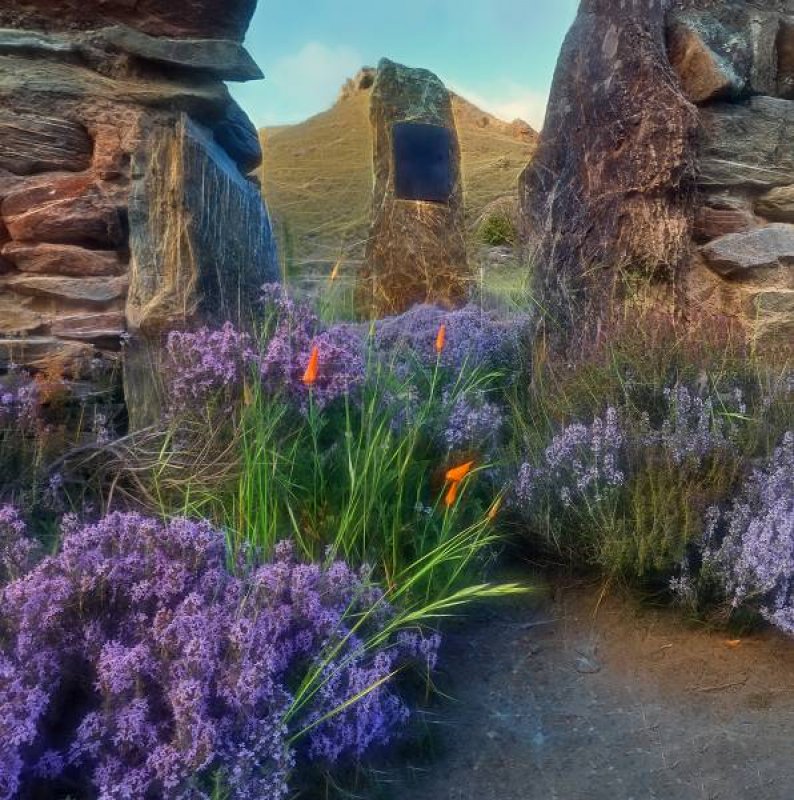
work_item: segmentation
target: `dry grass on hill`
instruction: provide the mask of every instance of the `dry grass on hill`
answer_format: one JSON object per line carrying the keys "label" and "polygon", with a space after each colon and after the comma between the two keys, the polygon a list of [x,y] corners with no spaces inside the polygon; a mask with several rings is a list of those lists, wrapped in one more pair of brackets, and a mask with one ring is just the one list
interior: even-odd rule
{"label": "dry grass on hill", "polygon": [[[299,124],[263,130],[263,189],[273,216],[282,252],[289,266],[299,272],[316,270],[342,259],[349,270],[362,259],[367,234],[372,183],[371,138],[369,123],[369,91],[362,91],[340,101],[330,109]],[[517,179],[534,152],[536,136],[520,137],[511,126],[481,111],[457,96],[454,105],[462,149],[468,225],[473,229],[485,208],[496,199],[516,196]]]}

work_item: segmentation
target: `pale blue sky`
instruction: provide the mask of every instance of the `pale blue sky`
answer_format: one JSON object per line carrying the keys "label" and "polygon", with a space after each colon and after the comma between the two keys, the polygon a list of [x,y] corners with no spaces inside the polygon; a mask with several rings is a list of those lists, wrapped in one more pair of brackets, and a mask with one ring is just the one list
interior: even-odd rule
{"label": "pale blue sky", "polygon": [[575,14],[578,0],[373,0],[261,0],[245,43],[265,73],[266,81],[231,86],[234,95],[258,125],[296,123],[331,106],[342,83],[365,64],[374,66],[382,55],[412,66],[427,67],[437,73],[449,86],[487,110],[509,120],[521,116],[539,128],[560,44]]}

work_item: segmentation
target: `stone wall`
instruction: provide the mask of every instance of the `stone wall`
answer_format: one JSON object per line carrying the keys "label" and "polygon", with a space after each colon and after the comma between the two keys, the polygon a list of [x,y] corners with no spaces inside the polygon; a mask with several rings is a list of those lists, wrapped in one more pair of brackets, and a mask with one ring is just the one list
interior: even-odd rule
{"label": "stone wall", "polygon": [[644,283],[663,290],[684,314],[694,318],[708,311],[735,317],[760,348],[790,346],[794,336],[794,188],[794,3],[789,0],[726,0],[620,0],[584,0],[560,56],[538,154],[521,179],[521,202],[528,240],[537,248],[538,292],[552,315],[552,329],[565,343],[575,340],[587,321],[597,324],[628,289]]}
{"label": "stone wall", "polygon": [[254,0],[196,0],[123,2],[119,0],[6,0],[0,16],[0,112],[0,371],[12,362],[38,369],[58,367],[78,377],[100,358],[110,363],[119,361],[122,340],[144,338],[156,344],[166,329],[204,318],[235,319],[246,313],[260,284],[278,276],[268,214],[247,173],[258,165],[261,156],[256,129],[229,95],[224,81],[261,79],[260,71],[240,43],[254,7]]}

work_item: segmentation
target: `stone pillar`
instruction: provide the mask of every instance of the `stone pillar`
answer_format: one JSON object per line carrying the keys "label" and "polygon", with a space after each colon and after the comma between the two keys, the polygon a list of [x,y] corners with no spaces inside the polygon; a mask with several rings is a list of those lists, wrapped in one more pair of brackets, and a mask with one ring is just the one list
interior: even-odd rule
{"label": "stone pillar", "polygon": [[736,318],[761,350],[794,347],[794,5],[788,0],[672,0],[668,2],[585,0],[561,52],[538,153],[521,180],[521,204],[527,235],[538,250],[536,294],[549,315],[548,334],[569,346],[608,313],[610,303],[633,285],[645,283],[664,288],[685,317],[696,318],[708,311]]}
{"label": "stone pillar", "polygon": [[416,303],[429,302],[450,306],[464,302],[471,277],[466,258],[464,213],[459,146],[450,93],[436,76],[429,71],[404,67],[384,59],[379,64],[373,87],[370,112],[373,135],[374,186],[371,227],[361,285],[361,301],[379,314],[399,313]]}
{"label": "stone pillar", "polygon": [[[166,329],[202,321],[240,320],[248,315],[258,286],[279,276],[268,216],[257,185],[247,176],[261,161],[257,131],[228,93],[224,80],[256,80],[263,76],[241,44],[256,0],[140,0],[134,4],[120,0],[6,0],[0,11],[0,371],[12,362],[34,369],[58,368],[78,378],[99,358],[111,364],[121,361],[121,342],[129,338],[132,350],[158,348]],[[129,398],[141,387],[130,387]]]}

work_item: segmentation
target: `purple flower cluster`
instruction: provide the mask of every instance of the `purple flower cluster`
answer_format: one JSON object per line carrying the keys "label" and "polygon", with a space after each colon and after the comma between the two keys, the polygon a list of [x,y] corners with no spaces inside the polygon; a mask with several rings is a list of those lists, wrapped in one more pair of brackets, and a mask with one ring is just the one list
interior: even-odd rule
{"label": "purple flower cluster", "polygon": [[[261,355],[259,365],[264,385],[271,392],[284,392],[306,410],[310,395],[317,408],[324,408],[340,398],[352,394],[363,383],[365,372],[365,343],[362,329],[353,325],[339,324],[322,331],[317,315],[307,305],[294,302],[280,285],[263,286],[261,300],[272,318],[273,330]],[[310,389],[304,382],[303,378],[314,347],[318,350],[318,375]]]}
{"label": "purple flower cluster", "polygon": [[521,466],[514,490],[517,502],[524,507],[531,507],[540,494],[545,494],[562,503],[563,507],[570,507],[577,499],[599,500],[606,490],[624,485],[626,477],[623,467],[627,437],[616,408],[609,407],[603,419],[597,418],[589,425],[575,423],[566,427],[554,437],[544,453],[539,467],[528,462]]}
{"label": "purple flower cluster", "polygon": [[447,391],[442,397],[442,405],[449,410],[443,435],[446,447],[449,451],[458,450],[475,450],[486,456],[493,455],[504,427],[504,417],[501,408],[488,400],[483,392],[462,393],[450,404]]}
{"label": "purple flower cluster", "polygon": [[172,413],[200,409],[221,396],[227,405],[239,393],[256,356],[249,336],[238,330],[228,321],[219,329],[202,328],[193,332],[173,331],[169,334],[166,348],[167,402]]}
{"label": "purple flower cluster", "polygon": [[705,539],[704,565],[719,577],[727,595],[735,607],[747,603],[756,603],[769,621],[789,634],[794,634],[794,432],[788,432],[768,463],[754,470],[738,498],[728,510],[711,509]]}
{"label": "purple flower cluster", "polygon": [[0,506],[0,588],[6,583],[23,575],[31,569],[41,551],[37,542],[27,536],[27,527],[17,508],[10,505]]}
{"label": "purple flower cluster", "polygon": [[[363,754],[371,745],[388,740],[408,714],[389,680],[407,657],[434,661],[438,643],[418,635],[415,640],[397,639],[372,650],[364,646],[370,626],[389,618],[391,611],[364,574],[354,573],[343,562],[324,567],[297,563],[288,544],[278,546],[273,562],[230,573],[222,534],[205,523],[180,519],[162,522],[134,514],[112,514],[87,527],[71,522],[64,528],[61,550],[6,587],[1,595],[0,717],[0,798],[9,799],[31,787],[54,794],[62,783],[90,784],[101,798],[208,798],[210,777],[219,775],[230,799],[287,797],[290,772],[302,759],[332,761]],[[295,710],[295,688],[311,670],[321,677]],[[17,538],[24,533],[17,515],[4,508],[3,523]],[[305,736],[293,747],[291,737],[305,731]]]}
{"label": "purple flower cluster", "polygon": [[34,431],[41,421],[40,412],[40,400],[38,386],[26,373],[16,369],[0,379],[0,431],[7,429],[15,433],[28,433]]}
{"label": "purple flower cluster", "polygon": [[[676,464],[702,465],[705,460],[731,448],[731,434],[722,417],[715,414],[713,401],[710,397],[703,398],[689,390],[686,386],[680,384],[664,390],[668,413],[659,430],[651,430],[646,417],[643,421],[646,431],[640,443],[646,447],[660,448]],[[741,392],[733,392],[729,399],[740,414],[744,405]]]}
{"label": "purple flower cluster", "polygon": [[505,319],[472,304],[458,310],[448,310],[432,305],[418,305],[401,315],[387,318],[375,323],[375,348],[382,353],[407,354],[421,359],[428,364],[435,364],[437,356],[435,345],[440,324],[446,324],[445,346],[440,355],[441,365],[458,373],[465,367],[487,370],[516,369],[528,323],[527,317],[521,316]]}

